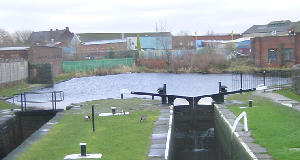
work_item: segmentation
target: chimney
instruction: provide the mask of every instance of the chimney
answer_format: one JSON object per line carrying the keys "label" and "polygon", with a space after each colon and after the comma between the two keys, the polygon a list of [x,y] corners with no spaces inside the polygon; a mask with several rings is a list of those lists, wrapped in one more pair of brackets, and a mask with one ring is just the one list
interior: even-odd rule
{"label": "chimney", "polygon": [[53,30],[54,29],[50,29],[51,33]]}
{"label": "chimney", "polygon": [[69,31],[69,27],[65,27],[67,28],[64,30]]}

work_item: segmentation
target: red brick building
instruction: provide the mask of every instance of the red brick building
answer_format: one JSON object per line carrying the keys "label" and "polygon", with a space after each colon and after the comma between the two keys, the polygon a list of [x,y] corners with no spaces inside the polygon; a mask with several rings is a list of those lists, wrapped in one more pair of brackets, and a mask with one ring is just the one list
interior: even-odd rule
{"label": "red brick building", "polygon": [[287,66],[289,67],[295,64],[299,64],[300,62],[300,35],[299,33],[295,35],[283,36],[276,36],[260,37],[256,37],[251,39],[251,50],[254,55],[255,59],[255,65],[261,67],[276,67]]}
{"label": "red brick building", "polygon": [[232,37],[229,33],[228,35],[214,35],[200,36],[196,36],[196,39],[199,40],[214,40],[219,41],[234,40],[240,38],[242,38],[242,35],[240,34],[234,34]]}
{"label": "red brick building", "polygon": [[84,43],[79,46],[79,51],[78,53],[82,55],[80,56],[87,57],[92,57],[96,58],[99,57],[99,58],[103,57],[108,56],[109,52],[112,50],[115,52],[123,51],[127,50],[127,43],[123,40],[110,40],[108,41],[100,41],[88,42]]}
{"label": "red brick building", "polygon": [[[50,64],[52,67],[52,74],[54,77],[61,73],[62,73],[62,49],[57,47],[39,46],[32,46],[29,51],[28,54],[28,60],[29,64],[33,65],[36,64]],[[35,71],[31,70],[29,70],[30,77],[35,76]]]}

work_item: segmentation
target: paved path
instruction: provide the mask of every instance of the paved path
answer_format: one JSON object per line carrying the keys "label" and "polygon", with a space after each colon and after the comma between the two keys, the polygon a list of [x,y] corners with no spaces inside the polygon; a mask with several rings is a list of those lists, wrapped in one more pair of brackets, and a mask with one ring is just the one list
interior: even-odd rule
{"label": "paved path", "polygon": [[[170,121],[170,115],[172,114],[172,110],[169,105],[161,105],[160,111],[160,115],[158,119],[155,123],[156,126],[153,132],[152,137],[150,149],[148,155],[148,160],[163,160],[168,159],[168,157],[170,141],[168,140],[170,135],[169,130],[171,126]],[[170,111],[171,109],[171,113]]]}
{"label": "paved path", "polygon": [[293,108],[299,111],[300,111],[300,103],[296,101],[281,95],[274,92],[272,91],[274,90],[267,90],[264,92],[260,91],[256,91],[255,93],[256,95],[264,97],[269,99],[273,101],[274,102],[279,103],[285,106]]}

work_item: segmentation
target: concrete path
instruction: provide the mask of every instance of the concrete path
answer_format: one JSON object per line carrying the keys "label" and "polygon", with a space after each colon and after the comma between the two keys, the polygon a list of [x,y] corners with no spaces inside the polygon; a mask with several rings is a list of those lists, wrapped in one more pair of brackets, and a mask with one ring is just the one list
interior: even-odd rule
{"label": "concrete path", "polygon": [[272,91],[274,90],[267,90],[264,92],[260,91],[256,91],[255,93],[256,95],[264,97],[269,99],[273,101],[274,102],[281,104],[288,107],[293,108],[296,110],[300,111],[300,103],[296,101],[281,95],[274,92]]}
{"label": "concrete path", "polygon": [[170,120],[171,122],[173,121],[169,119],[173,118],[169,115],[172,115],[172,110],[171,110],[169,105],[161,105],[160,111],[160,115],[158,119],[155,123],[156,126],[153,132],[152,137],[150,149],[148,155],[148,159],[151,160],[163,160],[168,159],[169,150],[170,138],[170,130],[171,126]]}

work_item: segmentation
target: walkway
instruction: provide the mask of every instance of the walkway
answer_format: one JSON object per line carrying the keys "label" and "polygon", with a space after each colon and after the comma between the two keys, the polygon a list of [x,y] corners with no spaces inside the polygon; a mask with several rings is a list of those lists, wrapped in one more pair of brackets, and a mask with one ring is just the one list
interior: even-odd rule
{"label": "walkway", "polygon": [[269,99],[276,103],[279,103],[285,106],[293,108],[296,110],[300,111],[300,103],[296,101],[281,95],[274,92],[273,91],[275,90],[266,90],[265,92],[259,91],[254,92],[256,95],[264,97]]}

